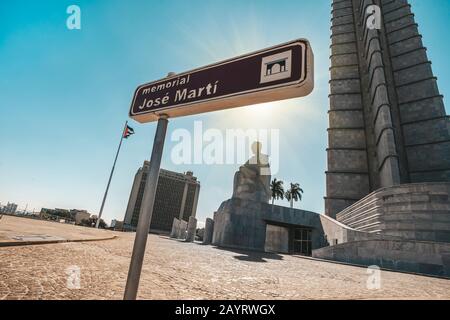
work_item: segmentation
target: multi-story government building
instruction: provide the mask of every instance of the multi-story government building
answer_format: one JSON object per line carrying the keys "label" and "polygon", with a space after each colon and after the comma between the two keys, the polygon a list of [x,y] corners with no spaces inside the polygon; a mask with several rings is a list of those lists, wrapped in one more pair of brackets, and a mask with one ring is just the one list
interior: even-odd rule
{"label": "multi-story government building", "polygon": [[[193,172],[189,171],[183,174],[162,169],[160,171],[151,223],[149,231],[157,233],[169,233],[172,227],[173,219],[176,218],[188,221],[190,216],[195,216],[198,200],[200,188],[200,182],[193,176]],[[146,182],[150,163],[145,160],[143,165],[136,173],[129,200],[124,220],[124,230],[135,230],[137,226]]]}

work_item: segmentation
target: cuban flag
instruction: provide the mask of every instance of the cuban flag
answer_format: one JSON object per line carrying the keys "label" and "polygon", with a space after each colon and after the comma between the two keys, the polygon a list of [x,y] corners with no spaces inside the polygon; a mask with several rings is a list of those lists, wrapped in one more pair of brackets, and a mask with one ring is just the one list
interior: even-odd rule
{"label": "cuban flag", "polygon": [[128,137],[134,134],[134,129],[127,125],[124,131],[123,138],[128,139]]}

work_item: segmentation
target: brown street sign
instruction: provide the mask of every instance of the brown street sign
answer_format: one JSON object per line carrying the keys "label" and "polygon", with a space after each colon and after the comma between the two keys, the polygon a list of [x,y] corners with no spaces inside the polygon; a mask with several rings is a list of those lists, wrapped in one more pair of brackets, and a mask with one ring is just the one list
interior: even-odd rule
{"label": "brown street sign", "polygon": [[169,77],[140,86],[136,89],[130,109],[130,117],[141,123],[156,121],[159,114],[165,114],[171,117],[177,117],[266,102],[306,96],[314,89],[314,69],[313,54],[309,42],[303,38],[262,50],[241,56]]}

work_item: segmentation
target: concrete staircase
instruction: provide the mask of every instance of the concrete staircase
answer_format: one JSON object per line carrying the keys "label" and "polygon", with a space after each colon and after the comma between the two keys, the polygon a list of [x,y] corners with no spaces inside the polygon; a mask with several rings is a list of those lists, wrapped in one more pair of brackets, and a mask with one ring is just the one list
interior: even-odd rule
{"label": "concrete staircase", "polygon": [[326,247],[314,250],[312,254],[314,258],[336,261],[365,266],[376,266],[382,269],[397,271],[408,272],[450,278],[450,243],[427,242],[410,240],[387,240],[379,239],[377,240],[368,240],[349,242],[329,247]]}
{"label": "concrete staircase", "polygon": [[349,238],[342,243],[313,250],[313,257],[329,260],[361,265],[375,265],[381,268],[392,270],[403,271],[435,276],[450,277],[450,183],[421,183],[401,185],[377,190],[341,212],[337,214],[337,221],[362,234],[356,238]]}
{"label": "concrete staircase", "polygon": [[418,184],[408,184],[381,189],[370,194],[361,200],[336,215],[338,221],[356,230],[398,237],[405,239],[424,241],[450,242],[450,183],[422,183]]}

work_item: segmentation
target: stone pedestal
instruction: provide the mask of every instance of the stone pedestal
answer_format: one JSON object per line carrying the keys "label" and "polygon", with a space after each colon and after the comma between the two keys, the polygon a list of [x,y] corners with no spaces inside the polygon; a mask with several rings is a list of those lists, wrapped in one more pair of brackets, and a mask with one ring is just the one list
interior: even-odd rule
{"label": "stone pedestal", "polygon": [[186,239],[187,222],[183,220],[179,220],[179,226],[177,232],[177,238],[180,239]]}
{"label": "stone pedestal", "polygon": [[188,221],[186,236],[185,241],[188,242],[193,242],[195,239],[197,223],[197,219],[195,217],[191,216],[189,218],[189,223]]}
{"label": "stone pedestal", "polygon": [[179,223],[180,222],[179,219],[175,218],[174,217],[172,227],[170,235],[171,238],[177,238],[178,235]]}
{"label": "stone pedestal", "polygon": [[249,201],[236,198],[231,199],[223,202],[220,207],[214,215],[214,221],[213,244],[219,246],[264,251],[266,224],[261,218],[261,212],[265,210],[264,208],[267,204],[260,202]]}
{"label": "stone pedestal", "polygon": [[214,222],[212,219],[208,218],[207,217],[205,224],[204,235],[203,240],[203,244],[210,244],[212,243],[214,227]]}

